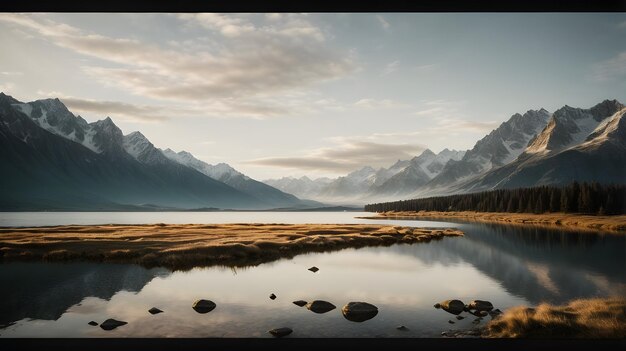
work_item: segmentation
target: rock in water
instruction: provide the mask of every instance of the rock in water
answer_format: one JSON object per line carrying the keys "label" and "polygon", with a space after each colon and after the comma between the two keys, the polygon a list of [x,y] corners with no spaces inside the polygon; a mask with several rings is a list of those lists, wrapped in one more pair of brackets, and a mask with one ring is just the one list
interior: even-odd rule
{"label": "rock in water", "polygon": [[320,270],[316,267],[314,266],[308,269],[309,270],[315,273],[316,272]]}
{"label": "rock in water", "polygon": [[200,299],[195,302],[194,303],[192,307],[196,312],[201,313],[207,313],[215,309],[216,305],[215,303],[209,300]]}
{"label": "rock in water", "polygon": [[307,302],[303,300],[296,300],[298,301],[293,301],[294,304],[300,307],[306,306]]}
{"label": "rock in water", "polygon": [[451,320],[449,320],[448,323],[453,324],[455,324],[455,322]]}
{"label": "rock in water", "polygon": [[457,315],[464,311],[465,306],[462,301],[458,300],[447,300],[440,303],[440,307],[449,313]]}
{"label": "rock in water", "polygon": [[94,321],[91,321],[87,323],[92,326],[97,326],[98,324],[98,323]]}
{"label": "rock in water", "polygon": [[494,308],[493,307],[492,303],[488,301],[478,300],[472,300],[468,305],[468,309],[470,310],[485,311],[490,311]]}
{"label": "rock in water", "polygon": [[269,333],[273,335],[274,337],[278,337],[279,338],[290,334],[294,331],[292,329],[285,327],[281,328],[278,328],[270,330]]}
{"label": "rock in water", "polygon": [[465,318],[465,317],[458,315],[456,317],[457,320],[461,320]]}
{"label": "rock in water", "polygon": [[276,295],[272,293],[269,297],[269,298],[273,300],[276,299]]}
{"label": "rock in water", "polygon": [[148,312],[154,315],[155,314],[162,313],[163,311],[155,307],[151,308]]}
{"label": "rock in water", "polygon": [[400,326],[399,326],[395,329],[402,331],[407,331],[409,330],[406,326],[402,325]]}
{"label": "rock in water", "polygon": [[351,302],[342,307],[342,313],[345,318],[351,321],[356,322],[362,322],[370,319],[376,316],[378,312],[378,308],[371,304],[364,302]]}
{"label": "rock in water", "polygon": [[305,306],[311,311],[317,313],[325,313],[336,308],[336,306],[329,302],[321,300],[316,300],[314,301],[309,303]]}
{"label": "rock in water", "polygon": [[127,322],[115,320],[116,319],[107,319],[102,324],[101,322],[100,327],[105,330],[111,330],[123,325],[127,324]]}

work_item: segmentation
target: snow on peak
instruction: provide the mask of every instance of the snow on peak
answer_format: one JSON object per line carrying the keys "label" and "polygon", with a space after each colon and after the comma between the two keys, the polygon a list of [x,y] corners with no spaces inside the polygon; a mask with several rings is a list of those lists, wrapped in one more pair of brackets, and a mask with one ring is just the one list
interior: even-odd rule
{"label": "snow on peak", "polygon": [[154,148],[153,144],[141,133],[139,131],[135,131],[123,137],[123,147],[126,152],[138,160],[141,155],[149,151]]}

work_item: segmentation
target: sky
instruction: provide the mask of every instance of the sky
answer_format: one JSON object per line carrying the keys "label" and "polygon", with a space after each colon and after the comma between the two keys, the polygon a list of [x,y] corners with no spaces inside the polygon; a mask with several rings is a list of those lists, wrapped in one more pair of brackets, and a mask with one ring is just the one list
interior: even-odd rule
{"label": "sky", "polygon": [[225,162],[252,178],[261,180],[286,176],[337,177],[364,166],[387,167],[399,159],[410,159],[428,148],[437,153],[444,149],[466,150],[514,114],[544,108],[551,112],[565,105],[588,108],[605,99],[616,99],[626,104],[626,14],[622,13],[281,13],[228,14],[210,13],[161,14],[149,13],[40,13],[34,14],[0,13],[0,90],[24,102],[52,97],[61,99],[73,113],[91,122],[110,116],[125,134],[140,130],[157,148],[187,151],[209,164]]}

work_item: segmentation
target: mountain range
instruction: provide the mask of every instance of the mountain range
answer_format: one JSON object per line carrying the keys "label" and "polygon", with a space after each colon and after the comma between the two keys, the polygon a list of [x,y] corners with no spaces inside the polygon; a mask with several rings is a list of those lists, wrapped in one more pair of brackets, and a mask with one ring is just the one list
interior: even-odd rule
{"label": "mountain range", "polygon": [[624,183],[626,179],[626,128],[623,116],[626,111],[625,106],[616,100],[606,100],[590,108],[584,109],[565,106],[551,113],[544,109],[529,110],[523,114],[516,113],[466,151],[444,150],[437,154],[428,149],[410,160],[399,160],[387,168],[376,169],[367,166],[336,179],[323,178],[312,180],[307,177],[272,179],[263,181],[282,190],[301,196],[330,203],[357,204],[482,191],[503,188],[527,187],[537,185],[562,185],[575,181],[597,181],[601,183]]}
{"label": "mountain range", "polygon": [[157,149],[140,131],[124,135],[110,118],[91,123],[71,113],[59,99],[47,99],[24,103],[0,92],[0,162],[3,172],[0,187],[0,210],[10,211],[41,210],[115,210],[224,208],[235,209],[306,208],[320,206],[318,202],[303,200],[248,177],[225,164],[209,165],[195,158],[189,153]]}

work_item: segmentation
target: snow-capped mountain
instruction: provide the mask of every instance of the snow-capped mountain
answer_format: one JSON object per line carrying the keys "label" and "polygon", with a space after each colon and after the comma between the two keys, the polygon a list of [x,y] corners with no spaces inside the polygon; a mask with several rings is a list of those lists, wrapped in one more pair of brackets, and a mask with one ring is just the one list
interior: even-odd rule
{"label": "snow-capped mountain", "polygon": [[539,110],[530,110],[522,115],[518,113],[511,116],[509,120],[502,123],[499,127],[477,142],[471,150],[467,151],[461,160],[447,163],[442,171],[424,186],[430,189],[438,189],[434,192],[442,191],[458,182],[471,178],[490,170],[504,165],[514,160],[524,151],[529,141],[535,137],[545,126],[551,114],[543,108]]}
{"label": "snow-capped mountain", "polygon": [[603,183],[623,183],[626,179],[626,123],[624,119],[626,108],[616,100],[607,100],[589,109],[573,108],[566,106],[556,111],[547,125],[537,137],[529,143],[528,148],[514,161],[502,167],[495,169],[464,183],[454,191],[460,192],[470,192],[501,188],[508,188],[555,184],[566,184],[573,181],[597,181]]}
{"label": "snow-capped mountain", "polygon": [[[247,184],[241,185],[242,190],[206,175],[193,168],[169,159],[140,132],[131,133],[125,136],[109,117],[89,124],[79,116],[74,116],[59,99],[48,99],[24,103],[0,92],[0,145],[3,151],[0,157],[3,173],[3,181],[0,187],[0,208],[7,210],[73,209],[88,210],[155,208],[192,208],[209,207],[251,209],[265,209],[289,206],[307,206],[312,205],[260,183],[269,195],[265,196],[252,195]],[[254,181],[242,175],[242,180]],[[226,169],[223,164],[216,169]]]}
{"label": "snow-capped mountain", "polygon": [[176,152],[168,148],[165,150],[160,150],[165,157],[178,163],[192,168],[214,179],[218,180],[252,196],[269,201],[277,207],[299,207],[322,206],[323,204],[307,200],[302,200],[291,194],[282,191],[271,186],[255,180],[247,176],[236,170],[229,165],[224,163],[219,163],[215,165],[211,165],[196,158],[188,152],[184,151]]}

